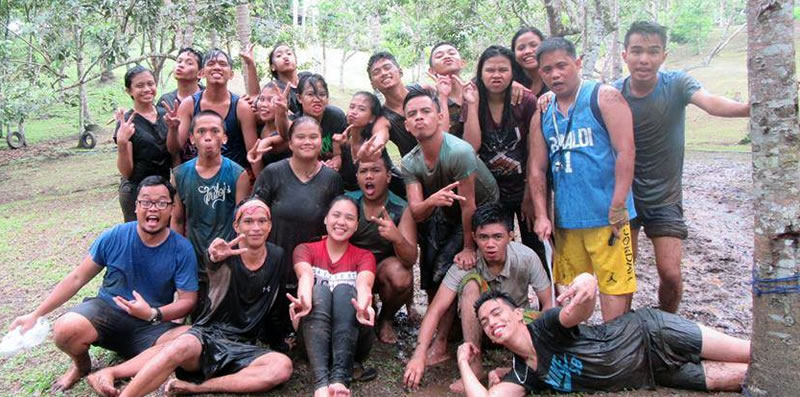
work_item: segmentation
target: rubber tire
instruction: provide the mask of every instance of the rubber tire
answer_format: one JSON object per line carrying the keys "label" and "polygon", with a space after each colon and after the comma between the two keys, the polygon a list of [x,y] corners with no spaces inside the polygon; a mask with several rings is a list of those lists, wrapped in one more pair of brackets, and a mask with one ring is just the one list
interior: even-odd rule
{"label": "rubber tire", "polygon": [[96,134],[87,131],[83,133],[79,139],[79,147],[86,149],[91,149],[95,147],[97,142]]}
{"label": "rubber tire", "polygon": [[14,131],[16,132],[11,132],[7,135],[6,140],[9,147],[13,149],[19,149],[27,145],[26,144],[25,137],[21,133]]}

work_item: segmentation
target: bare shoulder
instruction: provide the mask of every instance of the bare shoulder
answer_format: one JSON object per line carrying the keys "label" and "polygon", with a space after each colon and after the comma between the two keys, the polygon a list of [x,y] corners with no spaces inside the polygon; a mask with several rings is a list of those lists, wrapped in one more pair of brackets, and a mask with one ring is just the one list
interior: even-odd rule
{"label": "bare shoulder", "polygon": [[619,90],[611,86],[606,84],[602,84],[598,91],[598,105],[611,105],[618,104],[622,103],[627,105],[626,101]]}

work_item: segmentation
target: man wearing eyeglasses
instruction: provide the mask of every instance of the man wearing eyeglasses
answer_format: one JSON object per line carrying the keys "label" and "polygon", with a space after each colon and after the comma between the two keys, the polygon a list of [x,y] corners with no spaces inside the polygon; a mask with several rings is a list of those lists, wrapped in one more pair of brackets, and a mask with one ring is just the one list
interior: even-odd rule
{"label": "man wearing eyeglasses", "polygon": [[[118,225],[104,232],[92,245],[88,256],[60,282],[33,312],[16,318],[10,328],[21,327],[22,333],[31,329],[39,317],[45,316],[62,305],[105,268],[102,285],[96,297],[88,298],[57,319],[53,328],[53,342],[73,360],[73,364],[53,385],[53,391],[67,390],[91,370],[91,360],[88,353],[90,345],[96,345],[116,352],[126,358],[133,357],[155,344],[173,339],[176,335],[173,329],[179,325],[170,321],[186,316],[196,304],[198,287],[195,254],[188,240],[168,228],[175,190],[169,182],[160,176],[151,176],[144,179],[138,187],[135,211],[138,220]],[[178,299],[173,298],[177,290]]]}

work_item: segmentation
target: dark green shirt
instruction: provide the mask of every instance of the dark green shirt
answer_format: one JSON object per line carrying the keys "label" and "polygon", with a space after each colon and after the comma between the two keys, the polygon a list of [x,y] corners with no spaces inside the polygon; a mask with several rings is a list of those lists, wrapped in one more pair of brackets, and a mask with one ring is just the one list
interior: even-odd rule
{"label": "dark green shirt", "polygon": [[[363,193],[359,190],[346,193],[349,196],[353,198],[358,202],[359,220],[358,228],[350,239],[350,243],[360,248],[366,249],[371,251],[375,257],[377,263],[391,256],[395,256],[394,244],[380,236],[377,224],[366,218],[364,210]],[[398,225],[407,206],[407,202],[389,190],[386,202],[384,205],[393,222]]]}

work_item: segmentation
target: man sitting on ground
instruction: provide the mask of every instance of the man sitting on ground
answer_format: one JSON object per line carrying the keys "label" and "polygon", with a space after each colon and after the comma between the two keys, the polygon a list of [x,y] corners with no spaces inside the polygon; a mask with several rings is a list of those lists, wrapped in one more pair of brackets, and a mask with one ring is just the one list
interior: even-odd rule
{"label": "man sitting on ground", "polygon": [[167,393],[176,394],[223,392],[228,393],[252,393],[263,392],[287,381],[292,373],[292,362],[285,355],[255,345],[256,340],[273,344],[278,336],[271,334],[273,318],[289,313],[276,313],[278,306],[274,304],[278,296],[284,293],[281,280],[289,265],[288,258],[280,247],[266,241],[271,228],[271,219],[268,207],[261,200],[253,198],[240,205],[236,210],[233,226],[239,236],[229,242],[219,238],[215,239],[207,250],[214,267],[228,267],[231,275],[226,295],[212,316],[200,324],[181,327],[182,334],[169,343],[149,349],[135,358],[118,366],[104,369],[90,376],[89,382],[100,395],[115,396],[120,392],[113,387],[114,379],[135,376],[128,386],[121,392],[120,396],[142,396],[157,389],[175,370],[178,378],[167,385]]}
{"label": "man sitting on ground", "polygon": [[[451,266],[442,283],[445,288],[439,288],[425,315],[419,333],[416,349],[406,368],[404,382],[410,389],[418,386],[424,373],[426,356],[427,351],[437,325],[448,308],[457,299],[464,339],[476,346],[481,347],[482,334],[473,307],[482,293],[489,291],[501,291],[509,294],[517,306],[526,308],[530,306],[528,295],[529,285],[535,291],[541,310],[546,310],[553,307],[550,282],[537,255],[533,250],[518,242],[513,241],[513,224],[501,204],[491,203],[478,207],[472,218],[473,235],[479,250],[477,265],[473,270],[462,270],[455,266]],[[476,358],[471,362],[474,373],[483,374],[480,349],[476,353]],[[451,385],[450,390],[464,393],[463,384],[460,380]]]}
{"label": "man sitting on ground", "polygon": [[[106,231],[91,245],[89,255],[57,285],[43,302],[33,312],[16,318],[11,325],[11,330],[19,326],[23,332],[32,328],[38,318],[46,315],[62,305],[105,268],[102,285],[96,297],[87,299],[59,318],[53,326],[53,342],[73,360],[73,365],[53,384],[52,391],[62,391],[70,388],[91,370],[91,360],[88,351],[91,344],[114,351],[127,358],[135,356],[146,349],[176,334],[174,328],[178,326],[170,320],[184,317],[191,311],[196,301],[197,281],[196,260],[190,242],[168,228],[175,190],[162,176],[150,176],[142,180],[138,187],[136,206],[137,221],[120,224]],[[174,299],[176,290],[178,298]]]}
{"label": "man sitting on ground", "polygon": [[522,312],[510,297],[496,290],[484,295],[475,305],[481,326],[492,341],[502,345],[514,353],[511,370],[488,390],[481,384],[471,368],[471,362],[477,357],[478,348],[468,341],[458,348],[458,364],[468,397],[483,396],[521,397],[533,391],[552,390],[571,393],[612,392],[661,386],[698,390],[739,391],[748,367],[751,342],[726,335],[670,313],[648,308],[626,313],[609,323],[593,326],[578,325],[590,317],[595,307],[598,282],[592,274],[581,273],[557,300],[566,306],[549,310],[531,324],[525,325]]}
{"label": "man sitting on ground", "polygon": [[378,320],[378,337],[381,342],[393,344],[398,341],[392,326],[395,313],[402,305],[407,303],[409,311],[413,310],[413,267],[417,259],[417,230],[406,201],[389,191],[391,161],[385,152],[378,161],[370,162],[365,161],[357,163],[357,179],[360,190],[348,194],[358,202],[359,220],[358,228],[350,240],[354,246],[370,250],[376,258],[377,268],[375,287],[380,297],[382,306]]}

